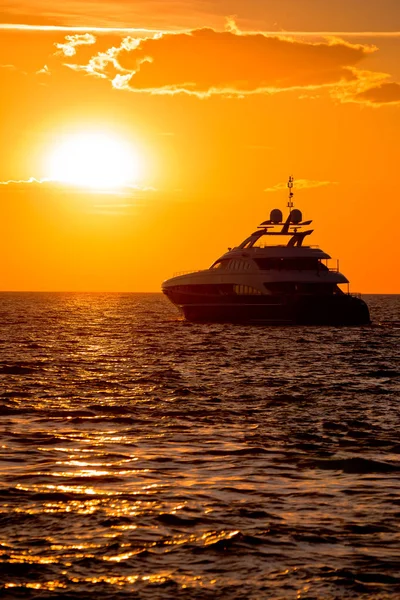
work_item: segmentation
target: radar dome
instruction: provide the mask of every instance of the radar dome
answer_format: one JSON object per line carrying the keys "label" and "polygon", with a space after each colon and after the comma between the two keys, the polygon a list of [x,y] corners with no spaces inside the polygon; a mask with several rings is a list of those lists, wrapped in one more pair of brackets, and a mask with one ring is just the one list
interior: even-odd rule
{"label": "radar dome", "polygon": [[302,220],[302,215],[301,211],[297,209],[294,209],[291,211],[290,218],[291,223],[298,225]]}
{"label": "radar dome", "polygon": [[283,218],[283,216],[281,210],[277,209],[273,209],[270,214],[270,221],[275,224],[281,223]]}

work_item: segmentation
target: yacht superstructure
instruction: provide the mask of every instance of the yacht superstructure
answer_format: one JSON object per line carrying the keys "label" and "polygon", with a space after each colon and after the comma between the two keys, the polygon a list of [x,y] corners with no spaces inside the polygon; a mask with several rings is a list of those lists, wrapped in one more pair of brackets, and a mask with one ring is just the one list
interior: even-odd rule
{"label": "yacht superstructure", "polygon": [[[248,322],[279,325],[362,325],[370,323],[369,310],[364,301],[341,290],[338,285],[348,284],[348,280],[338,269],[327,267],[330,256],[318,248],[305,245],[304,241],[314,231],[307,228],[313,221],[303,221],[301,212],[293,207],[293,178],[289,177],[289,214],[285,222],[279,209],[272,209],[269,220],[265,221],[237,247],[230,249],[207,269],[177,276],[163,282],[162,291],[180,310],[187,320],[197,322]],[[287,241],[278,245],[265,245],[265,240]]]}

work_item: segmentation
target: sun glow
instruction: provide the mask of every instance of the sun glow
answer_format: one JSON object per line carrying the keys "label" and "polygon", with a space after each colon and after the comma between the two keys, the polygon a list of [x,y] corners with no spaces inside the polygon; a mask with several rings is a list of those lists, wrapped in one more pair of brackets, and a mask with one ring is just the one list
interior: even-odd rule
{"label": "sun glow", "polygon": [[64,136],[50,152],[47,169],[50,180],[67,184],[96,189],[111,189],[125,187],[136,183],[140,174],[141,167],[139,158],[133,148],[127,143],[112,135],[104,133],[77,133]]}

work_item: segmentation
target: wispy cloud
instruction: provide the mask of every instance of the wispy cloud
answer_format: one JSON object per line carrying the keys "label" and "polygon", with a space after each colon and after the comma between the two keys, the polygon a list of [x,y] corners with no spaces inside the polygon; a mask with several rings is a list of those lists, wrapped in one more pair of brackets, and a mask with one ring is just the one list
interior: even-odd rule
{"label": "wispy cloud", "polygon": [[[90,26],[43,25],[16,23],[0,23],[0,30],[59,32],[72,33],[102,33],[107,34],[112,33],[150,35],[161,33],[186,32],[191,30],[184,27],[172,29],[170,28],[150,28]],[[228,23],[227,30],[235,33],[248,34],[259,34],[267,36],[275,36],[279,37],[283,36],[296,37],[328,38],[332,36],[343,38],[364,38],[368,39],[387,38],[400,38],[400,31],[338,31],[322,30],[318,31],[274,30],[269,30],[249,31],[239,30],[234,21],[228,19]]]}
{"label": "wispy cloud", "polygon": [[[41,188],[59,193],[67,192],[73,194],[85,194],[94,195],[97,197],[103,196],[107,198],[113,198],[120,197],[125,199],[134,198],[136,202],[141,199],[148,198],[159,191],[153,186],[142,184],[130,184],[123,186],[119,186],[115,188],[107,188],[79,185],[48,178],[43,178],[39,179],[31,176],[29,179],[11,179],[4,181],[0,181],[0,185],[14,187],[17,189],[23,189],[32,186],[36,186]],[[117,207],[113,202],[113,208]],[[117,205],[120,209],[123,205]]]}
{"label": "wispy cloud", "polygon": [[58,49],[60,53],[66,56],[70,57],[76,55],[76,47],[82,45],[92,45],[96,43],[96,38],[93,34],[89,33],[81,34],[67,35],[64,43],[56,43],[55,45]]}
{"label": "wispy cloud", "polygon": [[391,76],[387,73],[374,71],[364,70],[358,68],[353,70],[355,76],[354,81],[342,82],[342,84],[332,88],[331,92],[331,96],[343,103],[356,103],[363,104],[367,106],[379,107],[390,104],[397,104],[400,100],[400,84],[395,82],[390,82]]}
{"label": "wispy cloud", "polygon": [[[309,189],[322,187],[332,185],[338,185],[338,182],[328,181],[324,181],[304,179],[296,179],[294,183],[295,189]],[[264,190],[266,192],[276,192],[288,189],[287,188],[287,183],[279,183],[275,185]]]}
{"label": "wispy cloud", "polygon": [[36,73],[38,75],[47,75],[45,76],[51,75],[51,73],[47,65],[44,65],[41,69],[37,70]]}
{"label": "wispy cloud", "polygon": [[0,30],[15,31],[31,31],[77,33],[102,33],[106,34],[115,33],[142,35],[155,34],[164,32],[167,33],[171,31],[157,28],[153,29],[149,28],[119,27],[107,27],[85,26],[44,25],[14,24],[8,24],[0,23]]}
{"label": "wispy cloud", "polygon": [[400,105],[400,83],[394,82],[387,82],[371,87],[355,95],[353,99],[356,102],[366,103],[372,106],[381,106],[390,104]]}
{"label": "wispy cloud", "polygon": [[30,179],[22,180],[16,180],[12,179],[4,181],[0,181],[0,185],[12,185],[31,184],[37,184],[50,183],[51,181],[50,179],[46,178],[39,179],[32,177],[28,178]]}

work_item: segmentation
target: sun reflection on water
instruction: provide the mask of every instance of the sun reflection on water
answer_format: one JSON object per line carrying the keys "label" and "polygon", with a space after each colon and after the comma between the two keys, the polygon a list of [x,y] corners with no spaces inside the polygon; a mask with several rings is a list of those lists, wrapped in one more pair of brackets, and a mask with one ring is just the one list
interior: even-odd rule
{"label": "sun reflection on water", "polygon": [[[28,582],[23,584],[24,589],[25,588],[37,590],[54,591],[58,589],[66,589],[67,585],[59,581],[45,581],[47,582],[37,583]],[[5,583],[4,586],[5,589],[9,589],[21,587],[21,584],[15,583]]]}

